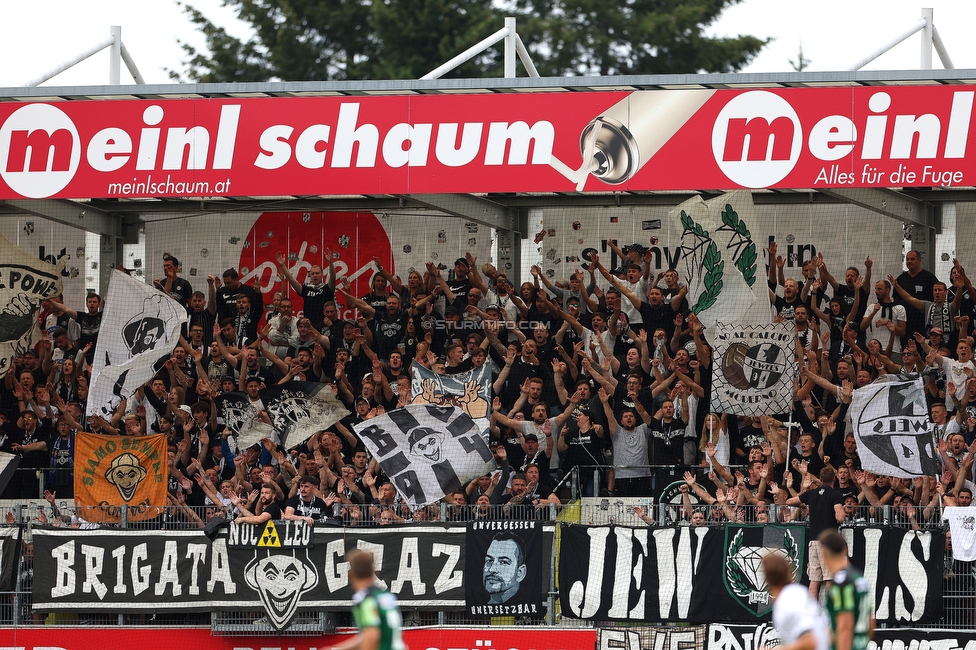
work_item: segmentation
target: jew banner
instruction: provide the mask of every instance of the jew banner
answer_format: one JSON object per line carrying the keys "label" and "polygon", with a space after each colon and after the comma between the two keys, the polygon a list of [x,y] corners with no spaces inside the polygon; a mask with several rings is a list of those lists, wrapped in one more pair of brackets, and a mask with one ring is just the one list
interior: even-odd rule
{"label": "jew banner", "polygon": [[99,415],[108,419],[122,400],[128,398],[155,375],[178,342],[181,327],[187,319],[186,311],[179,303],[155,288],[120,271],[113,271],[109,286],[93,363],[91,385],[87,405],[88,415]]}
{"label": "jew banner", "polygon": [[330,385],[316,382],[298,381],[266,387],[260,391],[261,399],[282,445],[287,449],[294,447],[306,441],[316,432],[326,429],[350,413],[336,397]]}
{"label": "jew banner", "polygon": [[86,509],[85,520],[98,523],[118,523],[124,518],[130,521],[142,521],[156,517],[167,504],[168,470],[166,435],[140,436],[110,436],[78,432],[75,439],[74,478],[75,505]]}
{"label": "jew banner", "polygon": [[[771,603],[765,590],[765,577],[761,569],[762,556],[779,552],[792,563],[797,580],[806,575],[805,526],[730,524],[723,527],[690,527],[562,526],[559,560],[560,594],[563,615],[585,619],[642,622],[757,622],[770,620]],[[945,533],[937,529],[921,532],[889,526],[858,526],[841,530],[851,549],[851,564],[863,568],[873,594],[876,620],[895,626],[937,621],[942,615],[943,575]]]}
{"label": "jew banner", "polygon": [[482,476],[495,468],[495,462],[480,429],[467,413],[454,406],[410,405],[357,424],[354,430],[410,507],[432,503],[461,487],[475,477]]}
{"label": "jew banner", "polygon": [[427,404],[443,406],[456,406],[474,420],[487,438],[489,423],[488,419],[492,397],[492,378],[490,364],[484,364],[467,372],[453,375],[441,375],[435,373],[415,361],[411,365],[412,387],[412,404]]}
{"label": "jew banner", "polygon": [[939,473],[937,457],[921,378],[899,379],[895,381],[873,383],[854,391],[849,414],[863,469],[879,474],[904,478],[935,476]]}
{"label": "jew banner", "polygon": [[711,409],[716,412],[748,416],[756,416],[786,413],[792,409],[794,378],[797,370],[795,328],[792,321],[762,325],[740,325],[716,324],[713,342]]}
{"label": "jew banner", "polygon": [[0,374],[4,377],[13,365],[13,360],[35,346],[42,338],[38,315],[41,310],[41,302],[62,294],[61,271],[63,264],[57,266],[47,263],[28,253],[0,234]]}
{"label": "jew banner", "polygon": [[19,526],[12,525],[10,526],[0,527],[0,591],[7,592],[13,592],[16,588],[16,578],[19,565],[21,546],[21,534]]}
{"label": "jew banner", "polygon": [[465,591],[467,613],[473,616],[538,616],[542,615],[543,559],[543,547],[542,523],[535,521],[479,521],[468,523],[466,536]]}

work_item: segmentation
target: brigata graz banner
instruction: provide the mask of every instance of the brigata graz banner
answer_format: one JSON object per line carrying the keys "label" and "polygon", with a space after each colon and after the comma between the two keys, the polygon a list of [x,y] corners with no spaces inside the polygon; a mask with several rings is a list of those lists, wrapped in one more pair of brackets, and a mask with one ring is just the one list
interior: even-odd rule
{"label": "brigata graz banner", "polygon": [[[266,608],[268,601],[284,605],[279,612],[268,611],[272,621],[303,609],[348,607],[353,595],[348,585],[345,552],[356,547],[373,552],[380,579],[406,607],[462,607],[464,603],[464,527],[431,525],[356,529],[316,528],[309,548],[289,541],[302,537],[294,522],[280,522],[270,544],[263,524],[252,536],[244,531],[235,532],[235,543],[252,539],[256,543],[230,549],[227,536],[218,537],[212,544],[201,531],[83,530],[40,527],[34,529],[35,565],[32,602],[40,610],[68,610],[159,611]],[[268,598],[269,585],[261,577],[272,573],[289,576],[291,592]]]}
{"label": "brigata graz banner", "polygon": [[0,104],[0,199],[497,192],[732,189],[745,188],[922,187],[976,185],[976,158],[970,148],[974,92],[969,86],[645,90],[572,93],[572,103],[564,93],[138,100],[19,103]]}
{"label": "brigata graz banner", "polygon": [[[211,609],[264,609],[271,624],[281,630],[300,609],[349,608],[352,596],[347,580],[346,552],[356,547],[373,553],[379,580],[408,608],[461,609],[465,604],[465,526],[432,524],[362,528],[315,527],[309,544],[308,530],[302,522],[281,521],[271,530],[266,524],[234,526],[211,543],[201,531],[93,530],[34,527],[34,555],[33,604],[38,611],[60,610],[99,611],[203,611]],[[542,562],[542,584],[549,585],[548,552]],[[551,545],[553,529],[548,526],[544,544]]]}
{"label": "brigata graz banner", "polygon": [[[563,526],[559,562],[559,589],[563,615],[586,619],[658,622],[769,621],[771,610],[760,559],[768,553],[780,553],[790,561],[799,580],[806,574],[805,526],[730,525],[723,527],[686,527]],[[937,620],[942,614],[942,571],[945,537],[939,530],[920,532],[891,527],[857,527],[843,530],[853,550],[852,564],[864,567],[875,597],[877,620],[897,624],[910,624]]]}

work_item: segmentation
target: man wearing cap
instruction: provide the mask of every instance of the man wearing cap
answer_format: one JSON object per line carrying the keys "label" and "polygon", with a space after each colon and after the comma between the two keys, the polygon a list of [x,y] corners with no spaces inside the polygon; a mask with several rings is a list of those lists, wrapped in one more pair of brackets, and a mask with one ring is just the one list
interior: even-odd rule
{"label": "man wearing cap", "polygon": [[447,284],[451,292],[455,297],[454,305],[459,311],[459,313],[465,309],[468,303],[467,296],[472,286],[471,280],[469,279],[470,267],[468,260],[464,257],[460,257],[455,260],[454,271],[454,278]]}
{"label": "man wearing cap", "polygon": [[[554,436],[558,435],[563,425],[570,417],[582,399],[582,394],[578,390],[570,399],[565,410],[559,415],[552,418],[548,417],[548,405],[544,402],[539,402],[533,407],[531,420],[517,420],[501,413],[501,401],[495,397],[491,416],[499,425],[507,427],[515,431],[519,437],[525,457],[520,470],[533,463],[539,466],[542,484],[548,484],[551,459],[555,445]],[[541,444],[545,439],[545,446]]]}
{"label": "man wearing cap", "polygon": [[[641,264],[635,261],[628,261],[625,265],[625,277],[615,282],[616,278],[613,277],[601,263],[598,255],[593,254],[590,259],[607,281],[614,285],[620,285],[642,300],[648,294],[649,285],[650,263],[646,260],[642,269]],[[621,300],[621,310],[626,316],[628,321],[636,332],[643,329],[643,317],[638,307],[634,306],[630,300]],[[634,245],[633,251],[637,251],[639,245]],[[633,247],[627,247],[629,251]]]}

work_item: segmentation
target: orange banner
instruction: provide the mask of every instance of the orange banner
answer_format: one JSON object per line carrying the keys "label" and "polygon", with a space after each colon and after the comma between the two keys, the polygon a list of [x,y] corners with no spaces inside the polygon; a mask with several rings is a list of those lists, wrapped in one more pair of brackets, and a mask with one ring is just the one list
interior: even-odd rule
{"label": "orange banner", "polygon": [[160,508],[167,506],[168,467],[166,435],[140,436],[109,436],[78,432],[75,443],[75,500],[80,516],[89,521],[103,523],[122,521],[124,512],[127,521],[143,521],[158,516]]}

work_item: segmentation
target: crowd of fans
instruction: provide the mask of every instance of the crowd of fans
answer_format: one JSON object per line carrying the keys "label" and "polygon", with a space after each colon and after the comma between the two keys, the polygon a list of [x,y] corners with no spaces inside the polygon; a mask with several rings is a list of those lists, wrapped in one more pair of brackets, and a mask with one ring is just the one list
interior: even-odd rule
{"label": "crowd of fans", "polygon": [[[817,518],[806,495],[828,484],[838,491],[849,523],[890,513],[892,522],[916,528],[939,524],[941,504],[971,504],[976,385],[970,332],[976,292],[958,262],[945,283],[923,268],[917,251],[909,251],[899,277],[872,278],[872,261],[844,270],[842,281],[820,255],[804,263],[800,277],[788,278],[774,242],[768,249],[770,319],[795,322],[801,369],[792,412],[753,418],[709,412],[713,365],[709,334],[693,314],[676,270],[653,273],[650,252],[639,244],[613,250],[621,264],[609,269],[596,254],[585,269],[556,282],[533,266],[530,279],[516,288],[503,273],[468,254],[443,271],[433,263],[400,279],[376,260],[369,293],[356,297],[335,270],[336,254],[325,251],[326,267],[312,266],[300,284],[282,252],[277,257],[282,288],[269,304],[232,269],[208,278],[203,292],[179,276],[180,261],[167,254],[155,286],[185,306],[189,319],[182,338],[156,376],[108,417],[85,417],[90,371],[104,306],[99,296],[89,293],[81,310],[55,299],[43,303],[41,343],[15,360],[0,387],[0,449],[20,455],[20,469],[2,496],[6,498],[72,498],[75,433],[81,430],[113,435],[166,434],[169,446],[169,518],[196,526],[217,514],[255,523],[275,519],[329,520],[350,525],[379,525],[443,517],[442,507],[408,508],[353,432],[355,425],[411,401],[411,361],[443,374],[458,374],[488,363],[492,370],[491,448],[500,467],[445,498],[448,519],[547,517],[560,506],[559,481],[569,473],[585,496],[661,497],[667,486],[680,486],[681,515],[694,524]],[[944,473],[909,481],[864,472],[846,415],[853,390],[889,373],[922,373]],[[295,448],[284,450],[274,437],[242,450],[219,417],[213,398],[226,391],[243,391],[265,421],[260,389],[293,380],[328,383],[352,414]],[[355,308],[358,320],[339,319]],[[300,317],[291,296],[302,300]]]}

